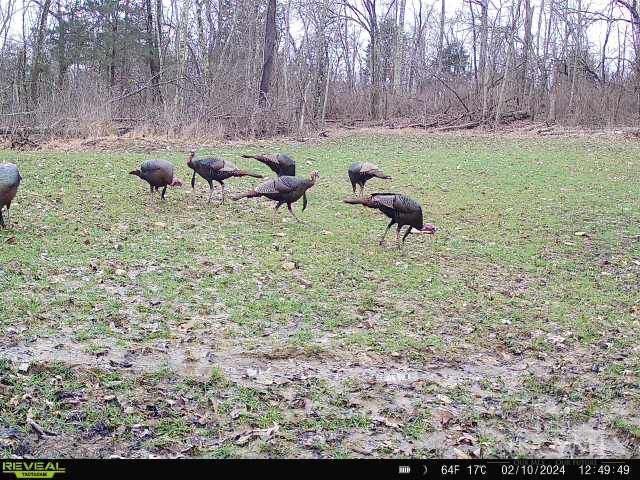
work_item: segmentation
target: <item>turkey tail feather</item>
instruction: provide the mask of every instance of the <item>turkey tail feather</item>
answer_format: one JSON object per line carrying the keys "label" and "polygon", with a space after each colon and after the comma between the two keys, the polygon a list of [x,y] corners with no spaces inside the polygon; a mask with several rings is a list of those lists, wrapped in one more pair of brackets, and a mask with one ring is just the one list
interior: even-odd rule
{"label": "turkey tail feather", "polygon": [[388,175],[381,171],[374,171],[376,172],[372,172],[377,178],[384,179],[391,179],[392,177]]}
{"label": "turkey tail feather", "polygon": [[253,190],[251,191],[239,194],[233,195],[230,198],[235,201],[245,198],[251,198],[259,196],[261,196]]}
{"label": "turkey tail feather", "polygon": [[262,155],[242,155],[243,158],[249,158],[254,159],[268,166],[277,166],[278,164],[279,163],[270,158]]}
{"label": "turkey tail feather", "polygon": [[370,198],[346,198],[342,201],[345,203],[355,205],[363,205],[367,206],[370,205]]}
{"label": "turkey tail feather", "polygon": [[240,176],[249,176],[251,177],[260,179],[264,178],[264,176],[259,174],[256,174],[254,173],[241,170],[237,172],[239,175]]}

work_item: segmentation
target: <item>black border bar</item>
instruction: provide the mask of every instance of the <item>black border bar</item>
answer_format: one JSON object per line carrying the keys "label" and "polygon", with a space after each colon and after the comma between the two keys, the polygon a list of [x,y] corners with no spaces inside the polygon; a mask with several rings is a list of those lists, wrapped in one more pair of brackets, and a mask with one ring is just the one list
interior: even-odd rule
{"label": "black border bar", "polygon": [[612,459],[604,460],[584,459],[556,460],[516,459],[508,460],[492,459],[464,460],[445,459],[431,460],[400,460],[396,459],[376,460],[285,460],[281,459],[263,460],[152,459],[148,460],[130,459],[1,459],[0,480],[27,478],[51,478],[55,480],[105,478],[251,478],[273,477],[278,478],[303,478],[310,476],[345,478],[352,475],[356,478],[415,479],[550,479],[554,478],[577,479],[634,479],[634,473],[640,472],[640,460]]}

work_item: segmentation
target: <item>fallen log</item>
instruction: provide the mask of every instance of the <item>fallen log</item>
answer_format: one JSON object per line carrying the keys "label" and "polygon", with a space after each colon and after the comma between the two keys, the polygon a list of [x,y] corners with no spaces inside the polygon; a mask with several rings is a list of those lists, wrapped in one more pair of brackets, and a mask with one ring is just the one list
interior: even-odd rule
{"label": "fallen log", "polygon": [[13,150],[36,149],[40,146],[37,143],[30,139],[28,135],[19,133],[21,134],[16,134],[11,136],[11,141],[10,148]]}
{"label": "fallen log", "polygon": [[399,128],[419,128],[426,129],[436,127],[442,123],[442,119],[440,119],[427,123],[413,123],[405,125],[398,127]]}
{"label": "fallen log", "polygon": [[529,118],[530,114],[525,111],[513,111],[511,112],[506,112],[500,115],[500,121],[503,123],[507,123],[511,121],[523,120]]}
{"label": "fallen log", "polygon": [[118,127],[116,130],[117,136],[122,136],[134,130],[134,127]]}
{"label": "fallen log", "polygon": [[16,112],[0,113],[0,116],[26,116],[33,115],[37,112],[33,111],[25,111],[21,112]]}
{"label": "fallen log", "polygon": [[436,129],[436,131],[443,132],[458,130],[462,130],[475,128],[483,124],[481,121],[474,121],[463,124],[459,124],[440,127]]}
{"label": "fallen log", "polygon": [[45,130],[34,128],[0,128],[0,136],[24,135],[40,135],[45,134],[49,132],[49,129]]}

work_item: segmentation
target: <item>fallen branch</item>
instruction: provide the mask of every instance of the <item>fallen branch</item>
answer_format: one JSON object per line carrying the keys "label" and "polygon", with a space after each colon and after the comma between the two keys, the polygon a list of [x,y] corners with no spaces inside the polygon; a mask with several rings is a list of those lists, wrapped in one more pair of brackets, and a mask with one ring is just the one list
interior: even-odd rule
{"label": "fallen branch", "polygon": [[112,99],[107,102],[109,104],[114,103],[118,101],[123,100],[132,96],[140,93],[151,87],[158,87],[174,83],[174,79],[170,81],[168,81],[157,83],[159,84],[148,83],[144,85],[136,90],[125,94],[119,97]]}
{"label": "fallen branch", "polygon": [[34,111],[26,111],[24,112],[16,112],[4,113],[0,113],[0,116],[24,116],[31,115],[37,113]]}
{"label": "fallen branch", "polygon": [[139,122],[144,120],[144,118],[138,118],[120,117],[116,117],[111,119],[114,122]]}
{"label": "fallen branch", "polygon": [[474,122],[470,122],[463,124],[459,124],[441,127],[436,129],[436,131],[447,132],[445,131],[462,130],[475,128],[481,125],[483,123],[480,121],[472,121]]}
{"label": "fallen branch", "polygon": [[36,433],[39,437],[47,437],[56,436],[59,434],[49,431],[45,430],[45,429],[31,418],[27,418],[27,423]]}
{"label": "fallen branch", "polygon": [[442,79],[437,75],[435,73],[431,73],[434,78],[441,82],[444,87],[454,94],[454,95],[464,108],[468,114],[470,111],[466,104],[454,89],[451,87]]}
{"label": "fallen branch", "polygon": [[43,129],[28,128],[0,128],[0,136],[19,135],[39,135],[47,133],[50,129],[42,130]]}
{"label": "fallen branch", "polygon": [[510,112],[506,112],[500,115],[500,121],[503,123],[507,123],[511,121],[522,120],[526,119],[530,117],[529,113],[525,111],[514,111]]}

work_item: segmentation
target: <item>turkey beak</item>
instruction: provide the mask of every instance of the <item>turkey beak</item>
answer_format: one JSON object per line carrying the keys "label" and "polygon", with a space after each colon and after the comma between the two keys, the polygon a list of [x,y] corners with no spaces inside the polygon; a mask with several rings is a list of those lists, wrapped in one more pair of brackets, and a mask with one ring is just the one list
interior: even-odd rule
{"label": "turkey beak", "polygon": [[426,224],[423,228],[423,229],[419,230],[414,228],[411,229],[411,233],[414,234],[423,234],[432,235],[436,233],[438,229],[435,225],[430,224]]}
{"label": "turkey beak", "polygon": [[429,234],[434,235],[438,230],[438,229],[435,225],[431,224],[426,224],[423,228],[422,233],[425,234]]}

